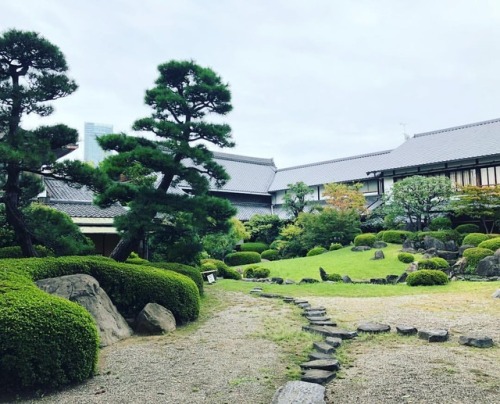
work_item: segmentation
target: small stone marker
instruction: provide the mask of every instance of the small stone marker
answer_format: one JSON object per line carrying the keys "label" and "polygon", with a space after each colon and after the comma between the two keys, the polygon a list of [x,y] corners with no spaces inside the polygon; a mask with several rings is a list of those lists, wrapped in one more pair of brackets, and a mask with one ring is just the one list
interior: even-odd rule
{"label": "small stone marker", "polygon": [[366,322],[358,325],[357,330],[359,332],[376,333],[388,332],[392,329],[391,328],[390,326],[385,324],[374,322]]}
{"label": "small stone marker", "polygon": [[330,345],[324,342],[314,342],[313,345],[314,348],[319,352],[326,354],[331,354],[335,352],[335,349]]}
{"label": "small stone marker", "polygon": [[306,371],[305,371],[301,378],[302,381],[313,383],[322,384],[328,383],[330,381],[335,377],[335,373],[333,372],[322,370],[315,369],[311,369]]}
{"label": "small stone marker", "polygon": [[274,395],[271,404],[289,404],[293,403],[310,404],[325,404],[325,388],[319,384],[302,381],[290,381],[278,389]]}
{"label": "small stone marker", "polygon": [[407,335],[405,336],[413,335],[417,334],[418,331],[416,327],[403,325],[397,325],[396,328],[397,333],[401,335]]}
{"label": "small stone marker", "polygon": [[490,337],[482,336],[460,336],[459,339],[459,343],[462,345],[471,346],[479,348],[489,348],[493,346],[493,341]]}
{"label": "small stone marker", "polygon": [[418,332],[418,336],[420,339],[424,339],[430,342],[444,342],[448,340],[449,335],[447,330],[421,330]]}
{"label": "small stone marker", "polygon": [[371,259],[376,260],[384,259],[385,258],[384,254],[382,250],[376,250],[373,258]]}
{"label": "small stone marker", "polygon": [[326,337],[325,342],[330,345],[334,347],[335,348],[339,347],[342,343],[342,339],[337,337]]}
{"label": "small stone marker", "polygon": [[301,369],[316,369],[332,371],[336,371],[340,369],[340,365],[337,359],[319,359],[317,360],[313,360],[300,364]]}
{"label": "small stone marker", "polygon": [[314,351],[309,354],[309,360],[327,359],[333,359],[331,354],[326,354],[322,352],[321,352]]}

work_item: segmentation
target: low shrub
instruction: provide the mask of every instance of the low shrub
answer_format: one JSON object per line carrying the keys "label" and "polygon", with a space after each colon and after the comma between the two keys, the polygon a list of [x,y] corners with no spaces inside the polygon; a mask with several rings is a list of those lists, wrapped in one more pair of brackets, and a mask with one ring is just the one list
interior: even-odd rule
{"label": "low shrub", "polygon": [[412,286],[423,286],[444,285],[449,282],[447,275],[443,272],[439,270],[435,270],[423,269],[409,274],[406,280],[407,285]]}
{"label": "low shrub", "polygon": [[400,230],[388,230],[383,233],[382,237],[382,241],[386,242],[387,243],[402,244],[406,239],[410,237],[412,233],[408,231]]}
{"label": "low shrub", "polygon": [[466,249],[463,253],[463,258],[464,256],[467,260],[467,264],[468,268],[476,268],[479,262],[479,261],[488,256],[490,256],[494,254],[492,250],[484,248],[476,247],[474,248],[470,248]]}
{"label": "low shrub", "polygon": [[213,263],[207,262],[202,264],[201,265],[201,271],[216,271],[217,273],[217,266]]}
{"label": "low shrub", "polygon": [[318,246],[313,248],[309,251],[307,252],[306,256],[309,257],[319,255],[324,253],[327,252],[326,248]]}
{"label": "low shrub", "polygon": [[366,233],[358,235],[354,239],[354,245],[357,246],[367,246],[372,247],[373,245],[377,240],[376,235],[371,233]]}
{"label": "low shrub", "polygon": [[342,282],[342,276],[340,274],[334,273],[329,273],[331,274],[327,274],[327,281],[338,282]]}
{"label": "low shrub", "polygon": [[379,231],[376,235],[377,240],[379,241],[383,241],[383,236],[386,231],[387,230],[381,230],[383,231]]}
{"label": "low shrub", "polygon": [[338,243],[332,243],[329,248],[329,251],[333,251],[338,250],[343,248],[342,244]]}
{"label": "low shrub", "polygon": [[252,266],[247,267],[244,269],[243,276],[246,278],[250,278],[261,279],[269,277],[270,273],[270,269],[262,267],[256,265],[252,265]]}
{"label": "low shrub", "polygon": [[193,280],[198,288],[200,295],[203,295],[204,291],[203,286],[203,280],[202,276],[200,272],[197,268],[187,265],[178,263],[162,262],[150,262],[146,261],[145,265],[166,270],[169,270],[186,276]]}
{"label": "low shrub", "polygon": [[429,225],[430,230],[432,231],[447,230],[451,229],[452,225],[452,221],[447,217],[439,217],[432,219]]}
{"label": "low shrub", "polygon": [[454,229],[461,234],[478,233],[480,232],[480,228],[478,225],[474,224],[461,224]]}
{"label": "low shrub", "polygon": [[229,267],[227,264],[220,260],[214,259],[203,259],[201,262],[202,265],[209,263],[215,265],[215,266],[217,270],[217,275],[226,279],[230,279],[239,280],[241,279],[241,274],[235,270]]}
{"label": "low shrub", "polygon": [[403,262],[404,263],[410,263],[414,262],[415,258],[413,254],[404,252],[400,252],[397,257],[399,261]]}
{"label": "low shrub", "polygon": [[445,269],[449,267],[449,265],[447,261],[442,258],[438,257],[434,257],[434,258],[419,260],[418,265],[419,269],[431,269],[435,270],[440,269]]}
{"label": "low shrub", "polygon": [[477,247],[480,243],[490,238],[487,234],[481,233],[471,233],[467,235],[466,235],[462,241],[462,245],[473,245]]}
{"label": "low shrub", "polygon": [[248,252],[239,252],[233,253],[226,255],[224,261],[227,265],[232,266],[243,265],[261,262],[261,258],[260,253],[256,252],[246,251]]}
{"label": "low shrub", "polygon": [[[0,248],[0,259],[13,258],[23,258],[21,247],[17,246],[6,247]],[[40,257],[52,256],[53,254],[49,249],[44,246],[36,245],[35,249]]]}
{"label": "low shrub", "polygon": [[279,253],[277,250],[271,249],[267,249],[269,250],[266,250],[261,253],[261,257],[262,259],[266,259],[270,261],[274,261],[279,259]]}
{"label": "low shrub", "polygon": [[482,242],[477,246],[480,248],[484,248],[489,249],[493,251],[500,249],[500,237],[496,237]]}
{"label": "low shrub", "polygon": [[91,315],[81,306],[66,299],[45,293],[37,288],[29,277],[15,272],[3,265],[0,277],[0,391],[14,391],[53,388],[72,383],[80,382],[92,376],[96,367],[99,348],[99,338],[97,328]]}
{"label": "low shrub", "polygon": [[246,242],[248,243],[241,244],[240,248],[242,252],[256,252],[260,254],[264,251],[268,249],[269,249],[269,247],[266,243],[260,242]]}

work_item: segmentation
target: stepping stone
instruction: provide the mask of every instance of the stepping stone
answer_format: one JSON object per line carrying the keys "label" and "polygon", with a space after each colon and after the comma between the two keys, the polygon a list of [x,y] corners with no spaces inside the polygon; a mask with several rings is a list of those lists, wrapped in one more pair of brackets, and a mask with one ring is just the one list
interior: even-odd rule
{"label": "stepping stone", "polygon": [[388,332],[392,329],[391,328],[390,326],[385,324],[374,322],[366,322],[358,325],[357,330],[357,331],[361,332],[374,333],[379,333]]}
{"label": "stepping stone", "polygon": [[301,378],[301,381],[319,384],[325,384],[335,378],[335,373],[333,372],[323,370],[313,369],[305,371]]}
{"label": "stepping stone", "polygon": [[407,335],[405,336],[413,335],[417,334],[418,331],[416,327],[403,325],[397,325],[396,328],[397,333],[401,335]]}
{"label": "stepping stone", "polygon": [[326,311],[326,308],[324,307],[311,307],[304,310],[307,312],[308,311]]}
{"label": "stepping stone", "polygon": [[324,316],[310,316],[306,315],[306,319],[310,321],[330,321],[331,319],[331,318]]}
{"label": "stepping stone", "polygon": [[484,336],[460,336],[459,339],[459,343],[462,345],[471,346],[479,348],[489,348],[493,346],[493,342],[492,338]]}
{"label": "stepping stone", "polygon": [[308,303],[299,303],[301,304],[297,304],[297,306],[303,309],[306,309],[312,306]]}
{"label": "stepping stone", "polygon": [[314,348],[319,352],[326,354],[331,354],[335,352],[335,348],[330,345],[324,342],[314,342],[313,345]]}
{"label": "stepping stone", "polygon": [[321,317],[325,315],[326,313],[326,311],[324,310],[319,310],[321,311],[315,310],[317,311],[306,311],[302,313],[303,316],[312,317]]}
{"label": "stepping stone", "polygon": [[351,339],[357,337],[357,331],[352,331],[346,330],[335,327],[325,326],[303,326],[302,329],[309,332],[317,333],[326,337],[337,337],[343,339]]}
{"label": "stepping stone", "polygon": [[284,302],[286,303],[290,303],[294,302],[295,299],[292,297],[285,296],[283,299]]}
{"label": "stepping stone", "polygon": [[314,319],[309,321],[310,325],[325,326],[333,326],[333,327],[337,326],[337,323],[333,321],[329,320],[316,320],[313,318]]}
{"label": "stepping stone", "polygon": [[295,299],[294,298],[293,303],[297,305],[300,304],[304,303],[308,303],[308,301],[307,300],[299,299]]}
{"label": "stepping stone", "polygon": [[275,392],[271,404],[288,404],[292,403],[313,404],[325,404],[325,387],[319,384],[302,381],[289,381]]}
{"label": "stepping stone", "polygon": [[326,337],[325,342],[330,345],[334,347],[335,348],[339,347],[342,343],[342,339],[337,337]]}
{"label": "stepping stone", "polygon": [[250,293],[253,294],[262,293],[262,288],[252,288],[254,289],[250,290]]}
{"label": "stepping stone", "polygon": [[276,294],[266,293],[262,293],[261,292],[260,297],[268,298],[272,298],[281,299],[283,298],[283,296]]}
{"label": "stepping stone", "polygon": [[314,351],[309,354],[309,360],[313,360],[326,359],[333,359],[332,355],[321,352]]}
{"label": "stepping stone", "polygon": [[422,330],[418,332],[418,336],[420,339],[424,339],[428,341],[429,342],[444,342],[448,340],[449,335],[447,330],[441,330],[437,329],[439,330]]}
{"label": "stepping stone", "polygon": [[337,359],[320,359],[318,360],[313,360],[300,364],[301,368],[306,370],[311,369],[316,369],[332,371],[337,371],[340,369],[340,365]]}

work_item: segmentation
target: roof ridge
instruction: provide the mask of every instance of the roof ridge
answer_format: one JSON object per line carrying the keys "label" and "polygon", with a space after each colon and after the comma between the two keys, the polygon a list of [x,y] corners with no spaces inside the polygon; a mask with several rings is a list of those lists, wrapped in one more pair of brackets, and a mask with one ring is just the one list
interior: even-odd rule
{"label": "roof ridge", "polygon": [[215,158],[223,159],[227,160],[243,162],[251,162],[256,164],[265,165],[271,165],[276,168],[273,158],[264,158],[248,156],[229,153],[219,152],[213,152]]}
{"label": "roof ridge", "polygon": [[386,150],[382,151],[374,152],[358,155],[330,160],[313,163],[306,164],[278,169],[277,168],[277,172],[279,172],[296,169],[315,166],[332,163],[346,161],[354,160],[378,155],[389,154],[392,150]]}
{"label": "roof ridge", "polygon": [[432,135],[447,132],[468,128],[476,126],[486,125],[494,123],[500,122],[500,118],[496,118],[498,119],[495,119],[484,121],[468,124],[452,127],[442,129],[428,132],[423,132],[418,134],[414,134],[413,138],[415,138]]}

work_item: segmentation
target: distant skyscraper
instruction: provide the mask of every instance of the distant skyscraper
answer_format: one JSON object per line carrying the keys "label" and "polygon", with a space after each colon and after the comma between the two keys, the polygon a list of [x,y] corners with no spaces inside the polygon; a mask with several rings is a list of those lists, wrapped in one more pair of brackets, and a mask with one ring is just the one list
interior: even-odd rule
{"label": "distant skyscraper", "polygon": [[96,165],[100,163],[105,157],[105,153],[100,147],[96,140],[99,136],[107,134],[113,133],[113,126],[111,125],[85,122],[84,127],[84,161],[88,162],[92,162]]}

